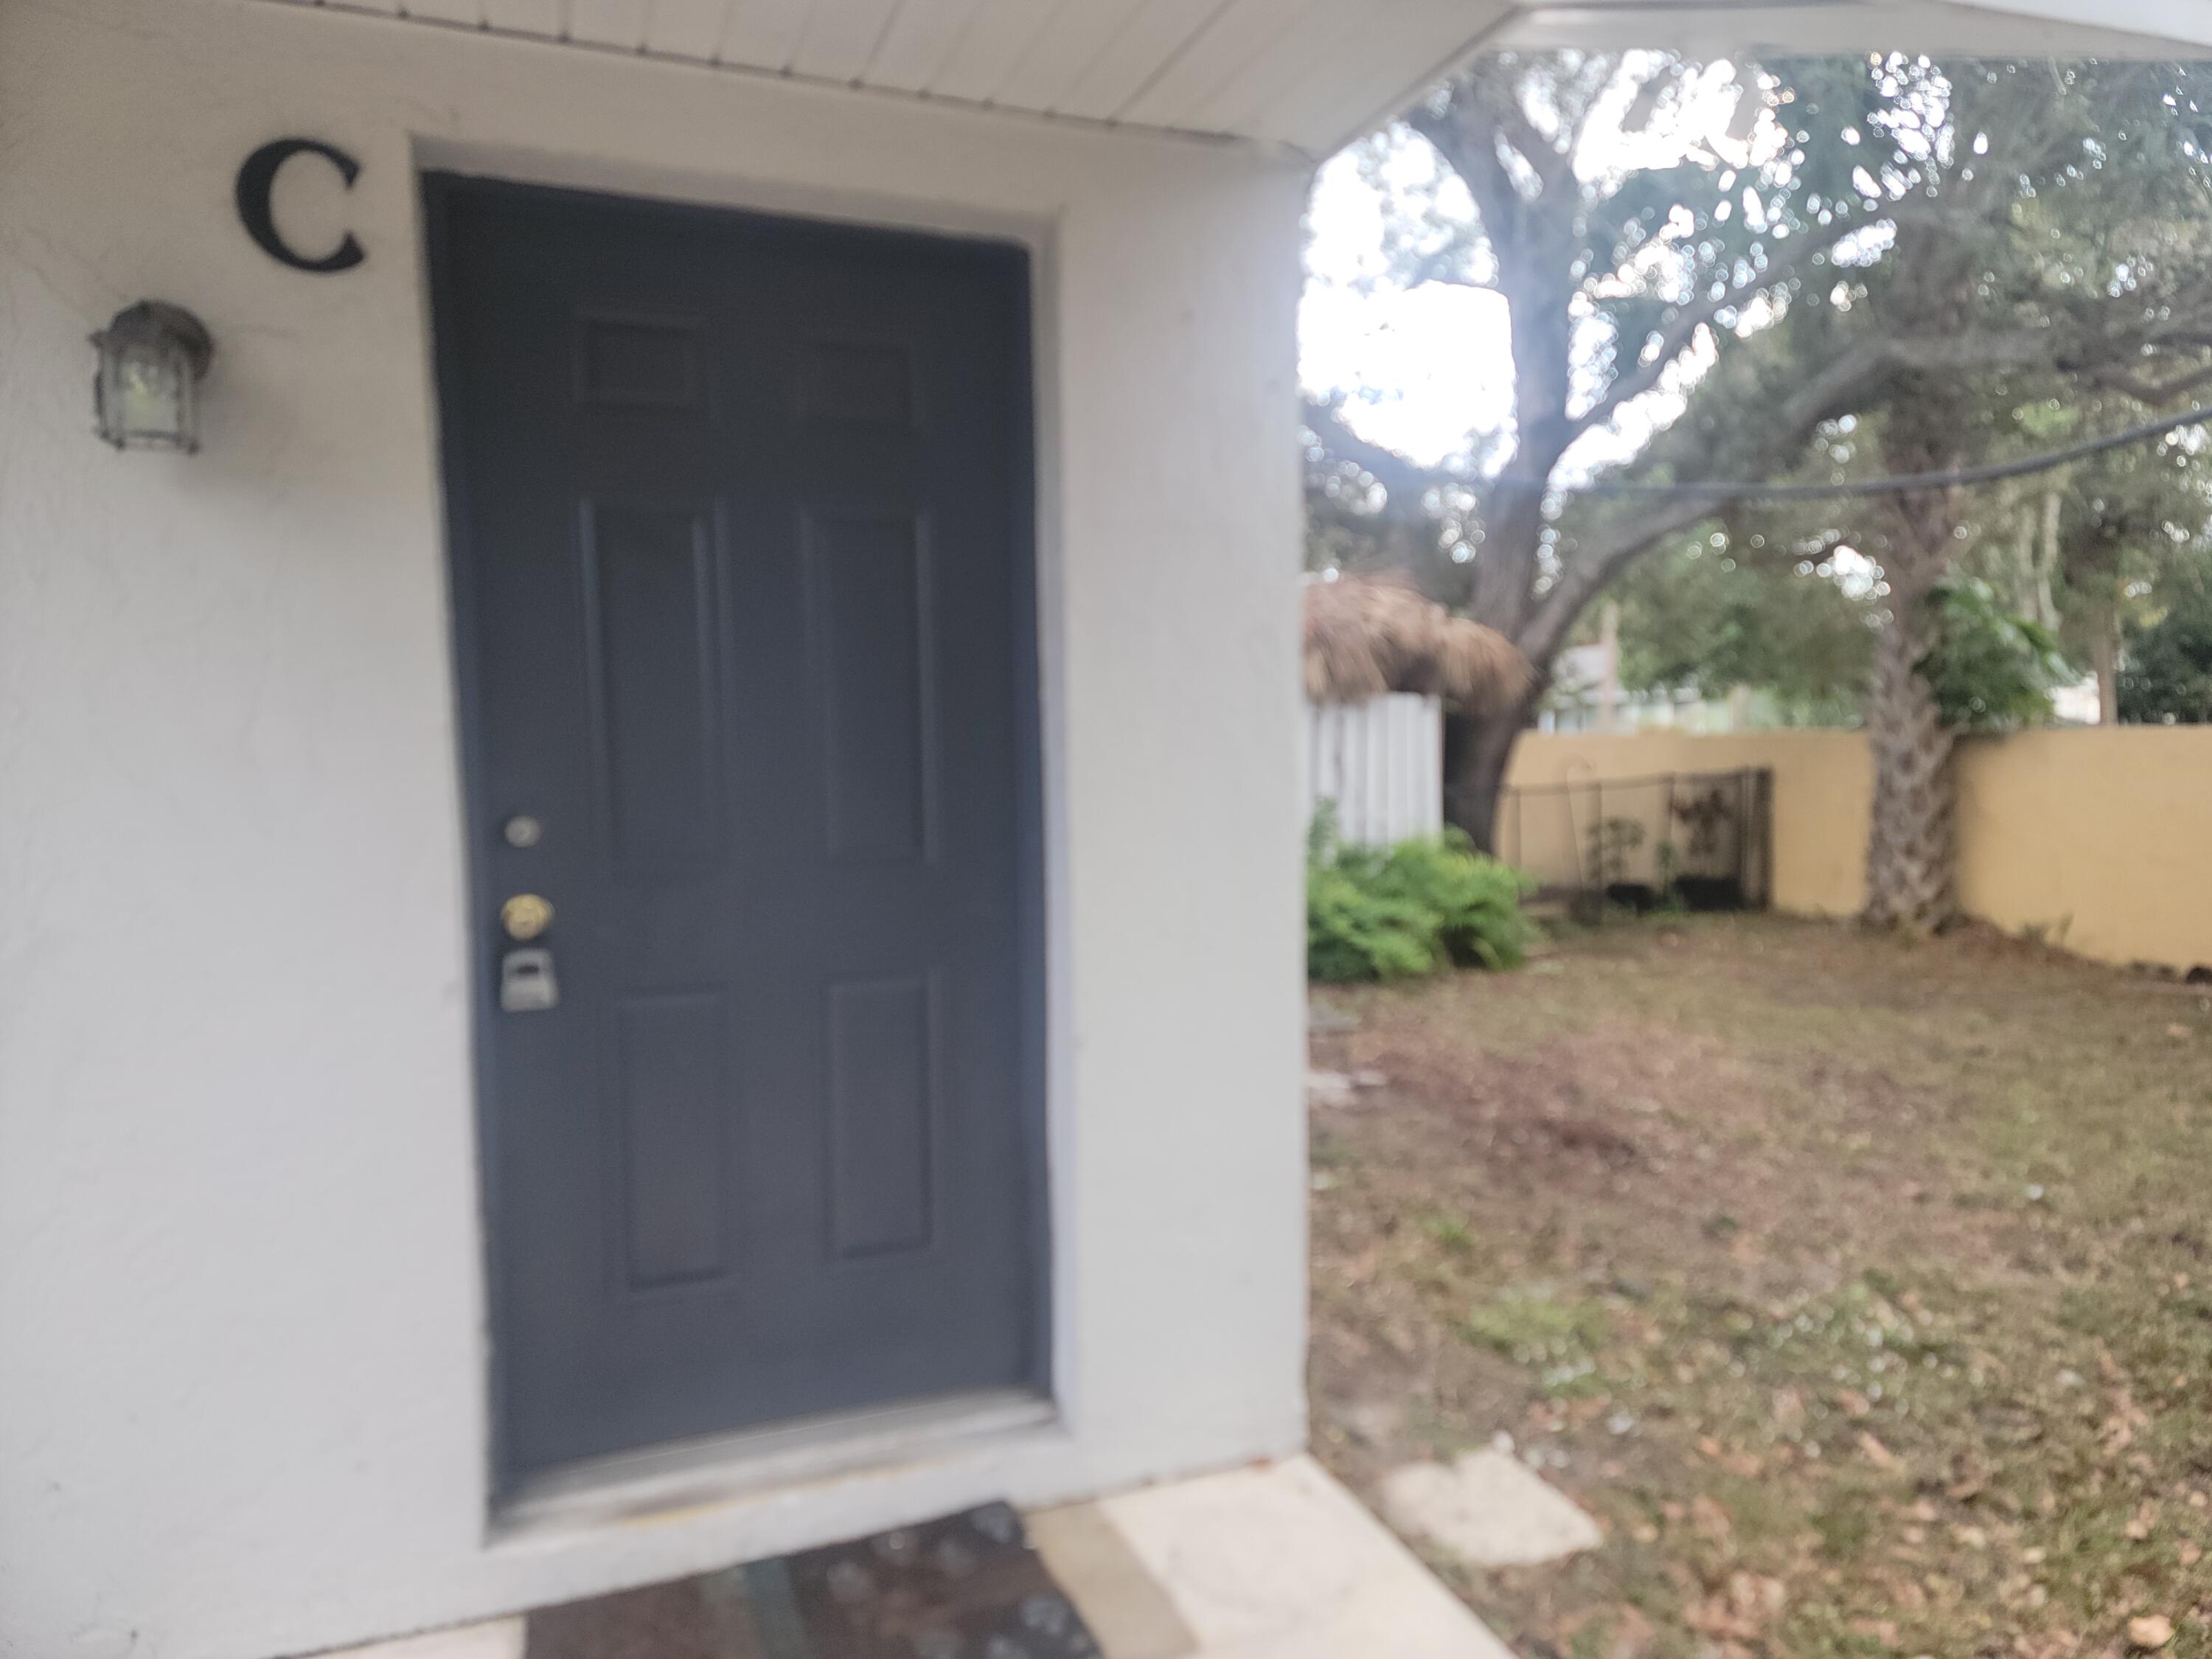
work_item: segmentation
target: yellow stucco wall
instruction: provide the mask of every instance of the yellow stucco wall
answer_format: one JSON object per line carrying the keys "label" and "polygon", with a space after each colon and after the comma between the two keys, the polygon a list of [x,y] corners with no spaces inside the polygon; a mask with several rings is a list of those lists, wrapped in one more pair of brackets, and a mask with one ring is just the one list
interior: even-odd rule
{"label": "yellow stucco wall", "polygon": [[[2064,730],[1970,739],[1960,747],[1958,892],[1964,909],[2013,933],[2034,928],[2071,950],[2112,963],[2151,962],[2181,969],[2212,962],[2212,726]],[[1804,731],[1705,736],[1672,733],[1526,735],[1517,747],[1509,780],[1515,786],[1624,780],[1674,772],[1721,772],[1763,766],[1774,773],[1773,896],[1776,908],[1804,915],[1850,915],[1863,903],[1863,859],[1871,792],[1871,762],[1859,732]],[[1532,860],[1570,831],[1564,815],[1539,810],[1522,820]]]}
{"label": "yellow stucco wall", "polygon": [[1966,743],[1960,758],[1959,897],[1968,912],[2014,932],[2037,927],[2067,948],[2102,960],[2154,962],[2181,969],[2212,963],[2212,726],[2039,732]]}

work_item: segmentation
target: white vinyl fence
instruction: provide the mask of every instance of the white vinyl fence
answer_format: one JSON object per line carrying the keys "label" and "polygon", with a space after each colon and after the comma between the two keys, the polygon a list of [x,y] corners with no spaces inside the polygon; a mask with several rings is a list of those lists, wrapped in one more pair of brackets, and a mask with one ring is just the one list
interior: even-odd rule
{"label": "white vinyl fence", "polygon": [[1335,802],[1340,834],[1347,842],[1379,847],[1439,832],[1443,823],[1443,714],[1439,699],[1409,694],[1391,694],[1356,703],[1308,703],[1306,713],[1306,804],[1309,819],[1322,800]]}

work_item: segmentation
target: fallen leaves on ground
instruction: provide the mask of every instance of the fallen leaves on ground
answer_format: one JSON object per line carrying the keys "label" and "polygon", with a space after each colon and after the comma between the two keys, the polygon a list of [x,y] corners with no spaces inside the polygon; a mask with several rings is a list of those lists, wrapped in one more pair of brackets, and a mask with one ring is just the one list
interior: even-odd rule
{"label": "fallen leaves on ground", "polygon": [[1316,1038],[1316,1066],[1388,1081],[1314,1110],[1316,1445],[1338,1473],[1368,1492],[1391,1468],[1511,1438],[1519,1455],[1599,1516],[1607,1544],[1565,1565],[1480,1573],[1436,1564],[1524,1659],[2212,1659],[2212,1081],[2191,1048],[2160,1041],[2170,1006],[2160,987],[2014,944],[1971,934],[1908,946],[1843,928],[1759,919],[1710,919],[1614,929],[1565,941],[1545,972],[1329,994],[1357,1024]]}
{"label": "fallen leaves on ground", "polygon": [[2130,1620],[2127,1628],[2128,1641],[2132,1647],[2141,1651],[2155,1651],[2164,1649],[2172,1641],[2175,1633],[2172,1621],[2162,1613],[2136,1617]]}

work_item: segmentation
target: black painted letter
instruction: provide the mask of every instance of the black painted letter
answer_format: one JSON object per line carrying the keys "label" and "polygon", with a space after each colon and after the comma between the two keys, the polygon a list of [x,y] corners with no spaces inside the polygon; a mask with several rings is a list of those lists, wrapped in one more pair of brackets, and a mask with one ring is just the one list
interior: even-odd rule
{"label": "black painted letter", "polygon": [[326,142],[292,137],[274,141],[255,150],[241,167],[236,178],[235,198],[240,217],[253,241],[273,258],[290,267],[312,273],[330,274],[362,264],[366,252],[349,231],[334,251],[319,258],[305,257],[287,246],[273,222],[272,198],[275,179],[283,164],[295,155],[307,153],[324,157],[336,168],[347,189],[350,189],[361,169],[357,161]]}

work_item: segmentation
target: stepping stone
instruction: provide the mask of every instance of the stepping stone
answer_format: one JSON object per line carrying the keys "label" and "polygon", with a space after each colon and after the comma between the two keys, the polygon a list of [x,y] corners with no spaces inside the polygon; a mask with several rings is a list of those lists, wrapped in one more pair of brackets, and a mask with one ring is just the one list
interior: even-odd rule
{"label": "stepping stone", "polygon": [[1354,1096],[1353,1080],[1344,1073],[1328,1071],[1309,1070],[1306,1079],[1306,1094],[1310,1103],[1333,1105],[1348,1103]]}
{"label": "stepping stone", "polygon": [[1380,1521],[1307,1455],[1263,1467],[1248,1467],[1110,1497],[1099,1505],[1174,1603],[1196,1641],[1195,1659],[1515,1659],[1511,1652]]}
{"label": "stepping stone", "polygon": [[1601,1546],[1605,1538],[1595,1521],[1572,1501],[1508,1452],[1487,1449],[1461,1458],[1451,1467],[1429,1462],[1406,1466],[1386,1477],[1382,1487],[1384,1514],[1401,1531],[1425,1538],[1473,1565],[1487,1567],[1543,1564]]}

